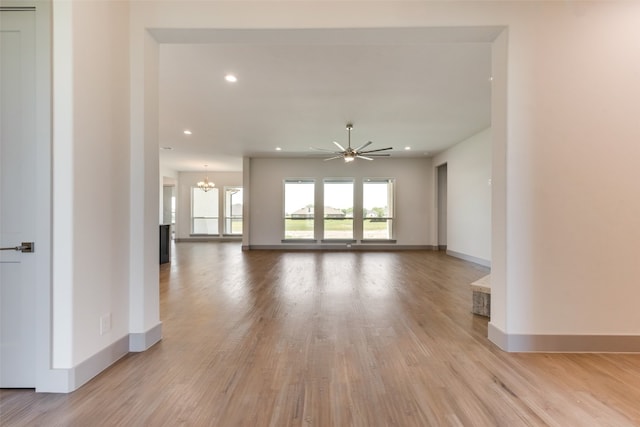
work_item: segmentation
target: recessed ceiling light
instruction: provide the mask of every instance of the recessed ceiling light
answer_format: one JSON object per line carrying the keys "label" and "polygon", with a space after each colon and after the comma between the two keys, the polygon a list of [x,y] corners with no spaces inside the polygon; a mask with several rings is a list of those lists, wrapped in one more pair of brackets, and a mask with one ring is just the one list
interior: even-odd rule
{"label": "recessed ceiling light", "polygon": [[233,83],[237,82],[237,77],[235,75],[231,74],[227,74],[225,77],[225,80],[228,82]]}
{"label": "recessed ceiling light", "polygon": [[411,150],[411,147],[410,146],[406,146],[405,145],[404,150]]}
{"label": "recessed ceiling light", "polygon": [[276,151],[280,151],[283,149],[280,147],[276,147],[275,149]]}
{"label": "recessed ceiling light", "polygon": [[186,135],[192,135],[192,131],[191,131],[187,129],[186,129],[182,132]]}

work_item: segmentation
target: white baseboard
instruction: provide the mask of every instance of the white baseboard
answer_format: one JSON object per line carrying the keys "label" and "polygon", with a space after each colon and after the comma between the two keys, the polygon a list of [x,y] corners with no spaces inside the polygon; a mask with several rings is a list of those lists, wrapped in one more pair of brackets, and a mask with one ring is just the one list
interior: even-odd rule
{"label": "white baseboard", "polygon": [[52,379],[45,385],[37,388],[37,392],[64,393],[68,393],[76,390],[96,376],[130,352],[140,352],[148,349],[162,339],[162,324],[161,322],[144,333],[131,333],[119,339],[100,351],[74,367],[67,369],[51,369],[49,373]]}
{"label": "white baseboard", "polygon": [[301,250],[308,251],[312,250],[321,251],[390,251],[388,252],[415,250],[435,250],[436,248],[432,245],[398,245],[391,243],[382,244],[365,242],[366,243],[352,243],[348,248],[346,243],[340,244],[331,244],[327,243],[311,244],[286,243],[279,245],[256,245],[244,246],[242,250],[271,250],[292,251]]}
{"label": "white baseboard", "polygon": [[77,389],[83,385],[110,366],[128,353],[128,336],[123,337],[92,356],[73,368],[68,370],[69,379],[68,384],[72,391]]}
{"label": "white baseboard", "polygon": [[242,236],[203,236],[199,237],[195,236],[193,237],[188,237],[176,238],[173,240],[177,243],[188,242],[216,242],[221,243],[234,242],[238,242],[238,243],[242,242]]}
{"label": "white baseboard", "polygon": [[162,322],[159,322],[157,325],[142,333],[129,333],[129,346],[128,350],[131,352],[141,352],[146,350],[158,342],[162,339]]}
{"label": "white baseboard", "polygon": [[45,378],[39,378],[36,383],[36,392],[41,393],[68,393],[74,390],[70,381],[69,369],[47,369],[45,373],[42,374]]}
{"label": "white baseboard", "polygon": [[447,249],[446,252],[447,255],[467,261],[471,262],[487,267],[491,268],[491,261],[457,252],[450,250]]}
{"label": "white baseboard", "polygon": [[522,334],[507,334],[490,323],[488,327],[488,338],[501,349],[508,352],[551,352],[574,353],[640,353],[640,336],[634,335],[544,335]]}

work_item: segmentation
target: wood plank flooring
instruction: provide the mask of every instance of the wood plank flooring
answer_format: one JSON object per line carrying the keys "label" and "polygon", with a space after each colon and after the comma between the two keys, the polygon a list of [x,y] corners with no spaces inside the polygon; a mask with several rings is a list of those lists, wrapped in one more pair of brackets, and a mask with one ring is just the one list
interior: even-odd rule
{"label": "wood plank flooring", "polygon": [[487,274],[487,269],[435,252],[311,252],[241,251],[237,243],[178,243],[171,264],[161,265],[161,312],[164,340],[146,352],[128,355],[79,390],[68,395],[38,394],[31,391],[7,390],[0,391],[0,425],[5,426],[506,426],[640,426],[640,355],[592,354],[510,354],[502,352],[487,340],[487,319],[472,314],[469,283]]}

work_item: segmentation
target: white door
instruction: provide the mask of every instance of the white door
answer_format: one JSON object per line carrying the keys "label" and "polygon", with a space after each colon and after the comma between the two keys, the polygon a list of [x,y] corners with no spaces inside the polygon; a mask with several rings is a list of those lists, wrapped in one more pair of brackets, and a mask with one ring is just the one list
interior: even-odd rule
{"label": "white door", "polygon": [[[50,184],[36,182],[34,168],[36,154],[35,87],[35,11],[10,11],[0,10],[0,243],[1,248],[21,246],[23,242],[34,242],[36,215],[35,186]],[[35,253],[25,253],[11,249],[0,251],[0,388],[35,388],[36,332],[35,303],[37,242],[34,243]]]}

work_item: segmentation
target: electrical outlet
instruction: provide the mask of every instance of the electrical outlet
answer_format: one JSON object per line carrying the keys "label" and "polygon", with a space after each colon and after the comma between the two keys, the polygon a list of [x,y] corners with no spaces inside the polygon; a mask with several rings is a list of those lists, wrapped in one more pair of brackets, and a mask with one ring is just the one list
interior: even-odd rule
{"label": "electrical outlet", "polygon": [[111,330],[111,313],[110,313],[100,317],[100,335],[103,335],[107,333]]}

